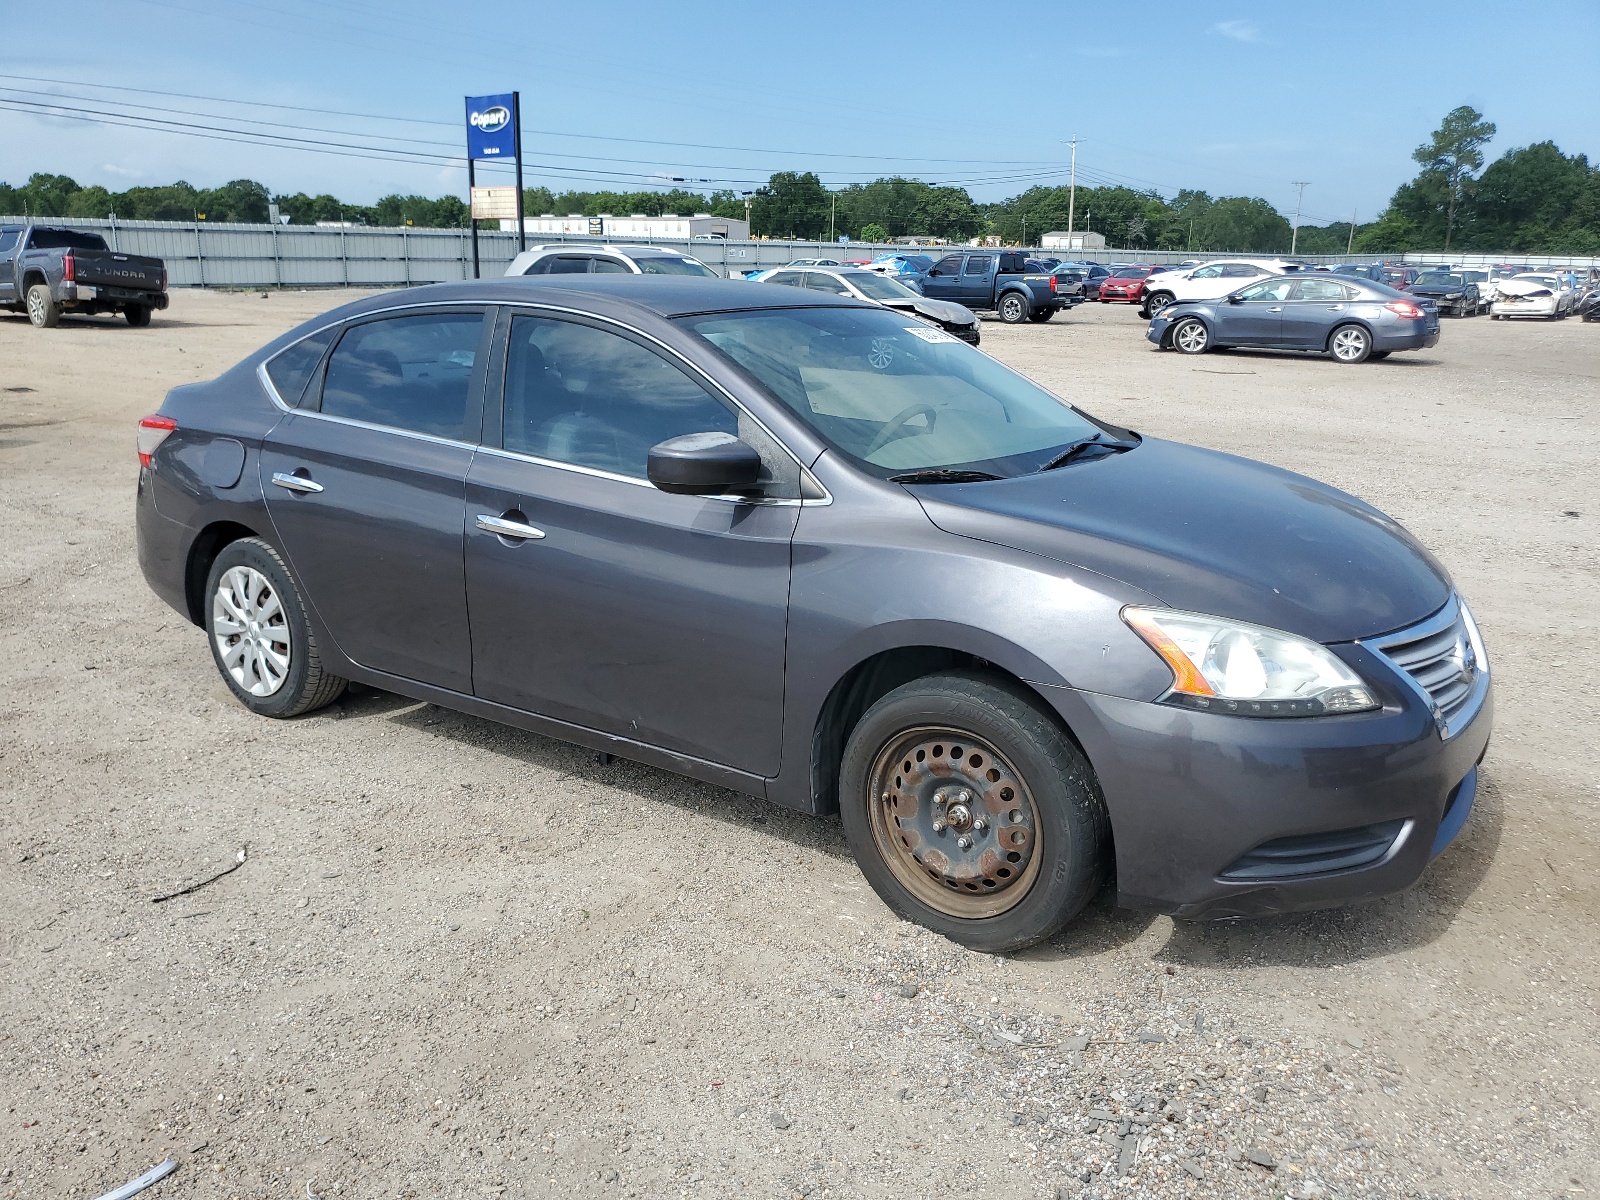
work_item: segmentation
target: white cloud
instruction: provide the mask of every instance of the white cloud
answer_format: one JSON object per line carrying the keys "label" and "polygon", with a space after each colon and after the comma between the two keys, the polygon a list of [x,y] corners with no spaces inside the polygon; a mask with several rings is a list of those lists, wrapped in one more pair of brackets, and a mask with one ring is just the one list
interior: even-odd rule
{"label": "white cloud", "polygon": [[100,169],[109,175],[129,179],[141,179],[146,173],[143,169],[126,168],[113,163],[102,163]]}
{"label": "white cloud", "polygon": [[1214,30],[1226,37],[1242,42],[1256,42],[1260,40],[1260,32],[1258,26],[1252,21],[1240,19],[1220,22],[1213,26]]}

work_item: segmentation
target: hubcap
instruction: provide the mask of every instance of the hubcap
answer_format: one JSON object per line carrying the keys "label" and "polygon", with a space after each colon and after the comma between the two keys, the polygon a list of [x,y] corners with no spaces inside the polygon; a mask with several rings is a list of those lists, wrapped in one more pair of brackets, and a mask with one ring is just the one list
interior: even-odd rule
{"label": "hubcap", "polygon": [[922,902],[947,915],[970,919],[995,916],[1012,908],[1025,897],[1038,875],[1037,816],[1031,795],[1021,777],[983,740],[950,728],[920,728],[904,733],[882,748],[872,767],[869,803],[872,832],[880,853],[898,880]]}
{"label": "hubcap", "polygon": [[1346,329],[1335,335],[1334,344],[1334,352],[1338,357],[1347,359],[1358,356],[1364,347],[1365,341],[1364,337],[1358,330]]}
{"label": "hubcap", "polygon": [[1176,335],[1180,348],[1188,352],[1194,352],[1204,347],[1207,337],[1205,327],[1197,321],[1191,321],[1181,326]]}
{"label": "hubcap", "polygon": [[238,565],[226,571],[220,579],[212,602],[212,632],[223,667],[238,687],[257,697],[267,697],[278,691],[285,683],[291,659],[290,635],[281,601],[267,577],[253,568]]}

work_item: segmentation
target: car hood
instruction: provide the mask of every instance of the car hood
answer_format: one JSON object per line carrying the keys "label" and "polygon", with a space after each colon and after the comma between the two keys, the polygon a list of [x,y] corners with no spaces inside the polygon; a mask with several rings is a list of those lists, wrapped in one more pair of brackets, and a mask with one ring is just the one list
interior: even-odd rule
{"label": "car hood", "polygon": [[911,310],[922,316],[944,323],[958,325],[966,325],[974,323],[976,319],[970,310],[957,303],[922,297],[883,302],[885,306],[900,310]]}
{"label": "car hood", "polygon": [[1314,480],[1252,460],[1148,437],[1135,450],[1078,462],[1049,472],[993,482],[911,487],[934,524],[948,532],[1066,561],[1136,587],[1174,608],[1249,621],[1332,644],[1412,625],[1443,606],[1452,586],[1443,566],[1396,522],[1360,500]]}

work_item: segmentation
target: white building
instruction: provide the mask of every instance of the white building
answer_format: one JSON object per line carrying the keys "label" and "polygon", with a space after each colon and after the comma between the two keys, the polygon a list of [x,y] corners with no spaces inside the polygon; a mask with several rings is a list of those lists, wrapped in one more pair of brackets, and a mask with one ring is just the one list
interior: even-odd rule
{"label": "white building", "polygon": [[[614,242],[704,238],[718,238],[731,241],[749,241],[749,224],[741,219],[715,217],[708,213],[698,213],[690,216],[671,214],[654,217],[638,214],[622,217],[604,214],[592,218],[577,213],[561,217],[550,214],[524,218],[525,231],[530,236],[540,237],[554,235],[599,237]],[[514,232],[516,227],[515,219],[500,221],[501,229]]]}
{"label": "white building", "polygon": [[1044,233],[1039,244],[1044,249],[1075,250],[1106,250],[1106,241],[1102,234],[1091,232],[1074,232],[1070,233],[1057,231]]}

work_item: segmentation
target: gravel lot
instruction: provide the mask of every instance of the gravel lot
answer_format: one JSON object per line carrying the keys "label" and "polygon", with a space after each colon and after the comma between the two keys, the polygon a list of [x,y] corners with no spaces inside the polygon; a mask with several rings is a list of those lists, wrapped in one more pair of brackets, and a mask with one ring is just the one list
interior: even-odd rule
{"label": "gravel lot", "polygon": [[[853,869],[836,824],[369,689],[291,723],[251,718],[216,677],[202,636],[149,594],[135,565],[133,424],[174,384],[207,377],[347,293],[183,294],[147,330],[71,317],[48,333],[0,315],[0,1198],[99,1195],[171,1155],[181,1168],[147,1196],[1550,1197],[1600,1190],[1596,728],[1600,726],[1600,556],[1600,327],[1451,320],[1437,349],[1359,367],[1255,352],[1187,359],[1150,350],[1132,311],[1090,306],[1041,327],[984,326],[985,348],[1102,415],[1143,431],[1252,455],[1348,488],[1400,518],[1449,564],[1483,624],[1497,676],[1499,723],[1473,824],[1412,893],[1358,909],[1205,927],[1116,910],[1104,896],[1058,941],[1007,961],[970,953],[892,918]],[[219,871],[248,843],[248,861],[224,880],[161,906],[150,900]]]}

